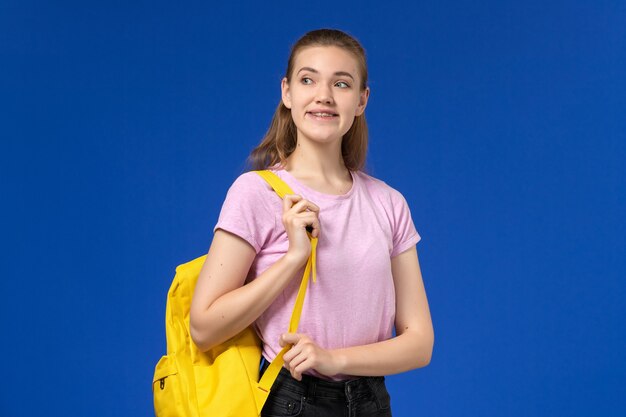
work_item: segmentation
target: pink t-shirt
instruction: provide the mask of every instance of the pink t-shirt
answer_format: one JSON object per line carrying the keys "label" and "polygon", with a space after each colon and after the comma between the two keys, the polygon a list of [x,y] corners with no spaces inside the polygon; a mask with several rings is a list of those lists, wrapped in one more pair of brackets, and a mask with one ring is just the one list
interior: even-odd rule
{"label": "pink t-shirt", "polygon": [[[421,239],[416,230],[406,201],[402,194],[382,181],[360,171],[352,172],[353,186],[345,195],[322,194],[302,184],[284,169],[273,171],[290,186],[293,191],[319,206],[320,234],[317,249],[317,283],[310,281],[298,331],[308,335],[323,348],[332,349],[368,344],[388,339],[392,336],[395,316],[395,293],[391,269],[391,258],[410,248]],[[238,235],[254,247],[257,255],[249,271],[246,282],[254,279],[286,253],[289,243],[282,221],[282,201],[264,179],[254,172],[246,172],[238,177],[229,189],[214,230],[219,228]],[[300,280],[304,271],[303,266],[284,290],[257,320],[255,327],[264,344],[263,355],[269,360],[273,360],[280,350],[279,336],[287,330]],[[331,379],[345,379],[345,375],[338,375]]]}

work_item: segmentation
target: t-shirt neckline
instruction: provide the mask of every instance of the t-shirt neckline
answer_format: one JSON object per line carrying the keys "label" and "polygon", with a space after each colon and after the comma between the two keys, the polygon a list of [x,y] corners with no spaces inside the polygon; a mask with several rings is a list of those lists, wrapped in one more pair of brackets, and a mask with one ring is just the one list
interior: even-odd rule
{"label": "t-shirt neckline", "polygon": [[271,169],[281,173],[291,181],[294,184],[305,191],[310,196],[326,200],[343,200],[349,198],[355,191],[357,184],[357,179],[358,177],[355,172],[349,170],[350,174],[352,178],[352,185],[350,189],[344,194],[339,195],[335,194],[329,194],[320,192],[302,183],[297,179],[290,173],[283,168],[277,170],[274,166]]}

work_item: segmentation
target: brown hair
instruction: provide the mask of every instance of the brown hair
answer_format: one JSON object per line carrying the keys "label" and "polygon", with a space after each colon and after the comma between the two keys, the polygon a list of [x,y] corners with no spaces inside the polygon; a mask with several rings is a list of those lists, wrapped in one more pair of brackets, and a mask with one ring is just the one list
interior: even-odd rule
{"label": "brown hair", "polygon": [[[281,100],[278,105],[269,128],[261,142],[251,153],[248,158],[248,164],[255,170],[266,169],[274,165],[284,166],[286,159],[296,148],[297,130],[290,111]],[[361,76],[361,91],[367,88],[367,81],[368,77],[365,51],[358,41],[351,36],[339,30],[331,29],[318,29],[307,33],[292,46],[285,76],[290,83],[296,55],[301,49],[314,46],[333,46],[341,48],[353,54],[357,61],[357,65]],[[351,171],[364,170],[368,140],[368,130],[364,112],[360,116],[356,116],[351,127],[342,138],[342,156],[346,167]]]}

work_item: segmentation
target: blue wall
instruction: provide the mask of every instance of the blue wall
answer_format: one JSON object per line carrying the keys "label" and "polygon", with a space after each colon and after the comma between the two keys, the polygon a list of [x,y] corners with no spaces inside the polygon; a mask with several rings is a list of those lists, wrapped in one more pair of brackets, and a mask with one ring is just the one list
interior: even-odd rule
{"label": "blue wall", "polygon": [[0,139],[2,266],[0,315],[4,377],[0,383],[0,416],[147,416],[152,414],[151,378],[154,366],[165,350],[164,317],[166,293],[176,265],[206,252],[225,192],[242,169],[245,157],[264,134],[279,98],[279,84],[291,44],[307,30],[334,26],[356,35],[368,52],[372,95],[366,112],[370,128],[369,171],[404,193],[423,241],[417,244],[436,334],[433,361],[427,368],[388,378],[396,416],[626,416],[625,306],[626,290],[626,4],[622,1],[514,1],[348,2],[197,3],[175,6],[170,2],[46,2],[4,0],[0,5]]}

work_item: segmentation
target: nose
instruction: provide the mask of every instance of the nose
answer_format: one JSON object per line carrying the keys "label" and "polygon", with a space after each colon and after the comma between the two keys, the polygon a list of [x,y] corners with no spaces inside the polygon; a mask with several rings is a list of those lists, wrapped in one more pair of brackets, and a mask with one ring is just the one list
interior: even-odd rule
{"label": "nose", "polygon": [[317,90],[316,101],[316,102],[330,104],[334,101],[333,97],[332,90],[326,83],[319,83],[319,86]]}

